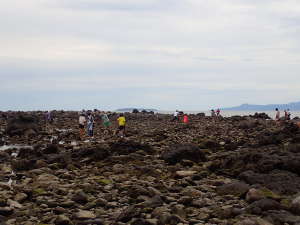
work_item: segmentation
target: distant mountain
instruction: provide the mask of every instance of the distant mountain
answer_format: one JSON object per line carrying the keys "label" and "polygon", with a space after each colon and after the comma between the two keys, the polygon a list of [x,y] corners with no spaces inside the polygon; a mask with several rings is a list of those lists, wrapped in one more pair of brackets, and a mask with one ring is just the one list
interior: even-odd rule
{"label": "distant mountain", "polygon": [[275,104],[261,105],[243,104],[239,106],[227,108],[223,108],[222,110],[226,110],[243,111],[272,111],[276,109],[274,108],[279,108],[279,110],[289,109],[295,111],[300,111],[300,102],[291,102],[293,103],[283,104]]}
{"label": "distant mountain", "polygon": [[141,111],[145,110],[149,112],[151,111],[155,112],[159,110],[155,109],[152,109],[140,108],[120,108],[122,109],[118,109],[114,111],[121,112],[131,112],[135,109],[139,110],[137,111]]}

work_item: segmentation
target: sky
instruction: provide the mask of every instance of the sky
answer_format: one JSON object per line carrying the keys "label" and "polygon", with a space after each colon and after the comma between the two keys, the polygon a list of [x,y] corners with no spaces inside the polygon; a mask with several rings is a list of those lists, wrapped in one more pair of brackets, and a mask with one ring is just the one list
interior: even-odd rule
{"label": "sky", "polygon": [[165,0],[0,0],[0,97],[0,110],[37,110],[60,109],[70,110],[93,109],[113,110],[118,108],[131,107],[155,108],[162,110],[205,110],[213,108],[236,106],[244,103],[255,104],[272,104],[300,101],[300,90],[299,86],[300,70],[300,0],[294,0]]}

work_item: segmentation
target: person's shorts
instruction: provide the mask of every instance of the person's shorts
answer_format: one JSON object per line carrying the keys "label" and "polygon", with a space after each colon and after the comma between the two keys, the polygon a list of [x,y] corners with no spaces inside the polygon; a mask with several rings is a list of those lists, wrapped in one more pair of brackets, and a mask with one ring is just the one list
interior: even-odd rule
{"label": "person's shorts", "polygon": [[110,121],[105,122],[103,124],[105,128],[106,126],[106,128],[110,126],[111,125]]}
{"label": "person's shorts", "polygon": [[125,126],[119,126],[119,130],[125,130]]}
{"label": "person's shorts", "polygon": [[82,129],[84,128],[84,125],[80,124],[79,123],[79,128]]}

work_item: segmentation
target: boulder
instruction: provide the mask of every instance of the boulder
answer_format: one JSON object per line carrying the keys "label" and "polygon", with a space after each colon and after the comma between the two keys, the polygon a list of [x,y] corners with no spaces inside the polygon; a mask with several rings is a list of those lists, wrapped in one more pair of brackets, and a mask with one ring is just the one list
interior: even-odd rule
{"label": "boulder", "polygon": [[9,136],[20,135],[24,135],[26,131],[34,132],[38,132],[40,129],[39,125],[38,124],[38,119],[35,117],[21,114],[21,115],[18,116],[8,121],[7,126],[5,131]]}
{"label": "boulder", "polygon": [[161,158],[170,164],[175,164],[182,161],[184,159],[190,160],[195,162],[206,161],[206,156],[204,152],[196,145],[192,144],[178,144],[170,147],[168,151],[164,152],[161,156]]}

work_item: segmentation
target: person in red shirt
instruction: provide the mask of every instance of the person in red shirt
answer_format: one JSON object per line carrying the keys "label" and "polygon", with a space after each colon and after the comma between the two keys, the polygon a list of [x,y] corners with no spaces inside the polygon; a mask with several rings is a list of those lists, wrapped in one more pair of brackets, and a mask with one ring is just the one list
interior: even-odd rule
{"label": "person in red shirt", "polygon": [[184,114],[183,118],[183,122],[184,124],[188,124],[189,121],[188,118],[187,114]]}

